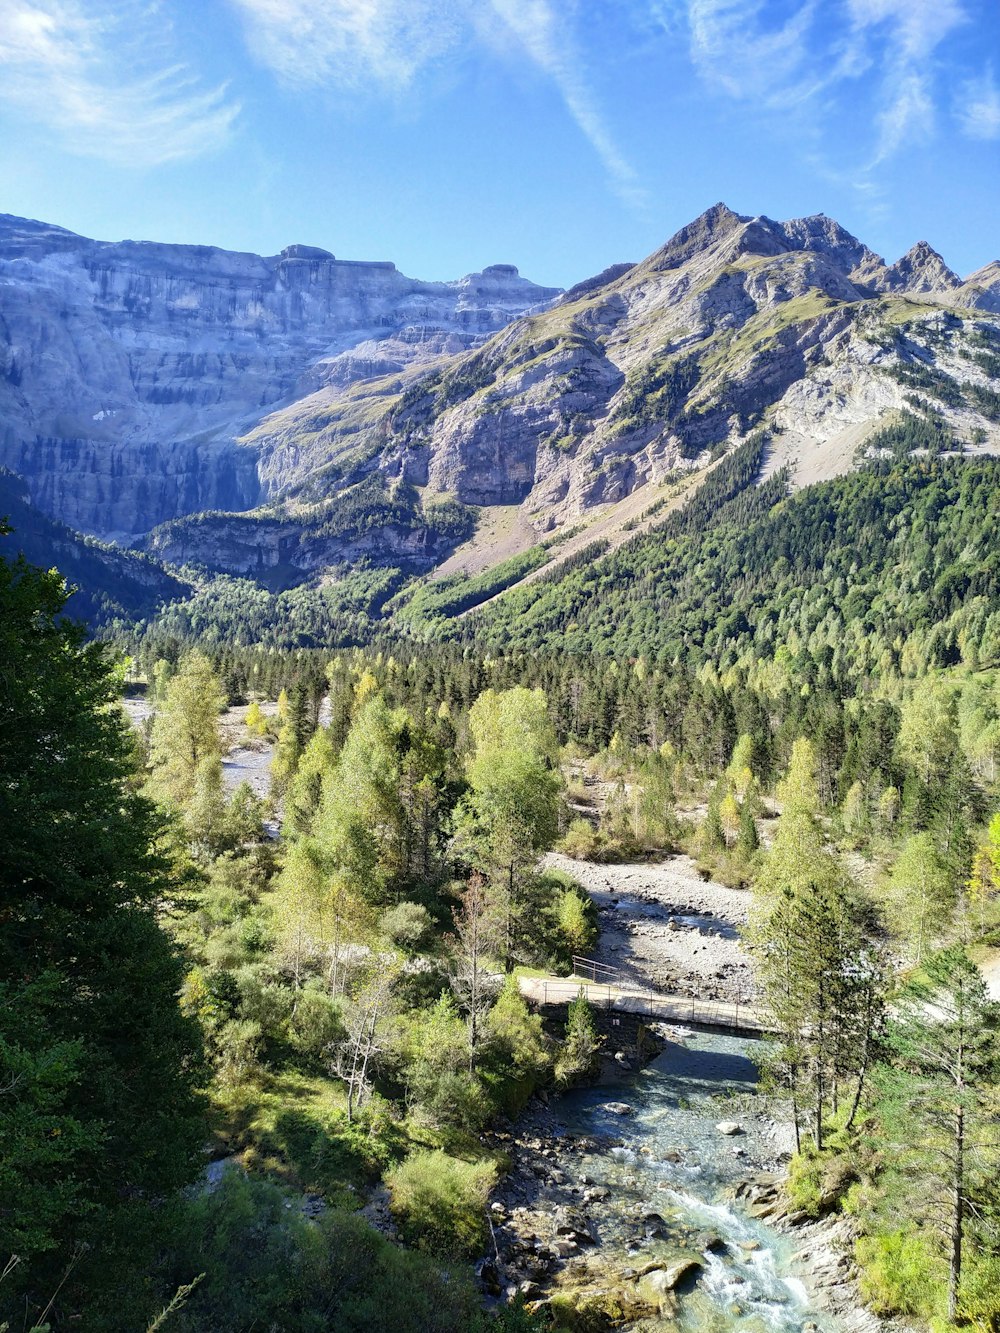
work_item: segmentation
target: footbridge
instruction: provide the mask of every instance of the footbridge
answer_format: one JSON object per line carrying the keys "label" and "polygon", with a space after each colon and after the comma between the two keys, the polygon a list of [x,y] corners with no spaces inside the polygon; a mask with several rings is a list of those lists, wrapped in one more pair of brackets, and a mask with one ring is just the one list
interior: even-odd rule
{"label": "footbridge", "polygon": [[773,1030],[764,1011],[755,1005],[670,994],[654,988],[634,986],[618,969],[591,959],[574,955],[572,974],[568,977],[545,976],[539,977],[520,976],[518,982],[522,996],[539,1007],[566,1006],[582,993],[594,1008],[636,1014],[673,1025],[728,1032],[754,1037],[771,1035]]}

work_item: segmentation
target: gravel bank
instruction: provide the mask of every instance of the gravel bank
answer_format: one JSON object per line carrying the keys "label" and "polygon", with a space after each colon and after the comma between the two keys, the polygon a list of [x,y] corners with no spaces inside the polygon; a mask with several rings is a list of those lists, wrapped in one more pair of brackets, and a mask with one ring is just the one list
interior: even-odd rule
{"label": "gravel bank", "polygon": [[659,864],[606,865],[580,861],[553,852],[546,859],[546,864],[570,874],[588,890],[598,907],[601,935],[595,954],[597,961],[618,969],[622,984],[649,985],[669,993],[736,1002],[751,1002],[756,993],[749,962],[740,940],[740,931],[747,919],[748,893],[702,878],[688,856],[674,856]]}

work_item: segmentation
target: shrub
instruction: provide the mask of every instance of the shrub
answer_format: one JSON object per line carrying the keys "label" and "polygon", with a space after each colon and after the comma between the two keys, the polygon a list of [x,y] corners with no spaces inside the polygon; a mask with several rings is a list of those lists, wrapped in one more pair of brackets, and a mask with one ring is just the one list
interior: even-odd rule
{"label": "shrub", "polygon": [[810,1217],[818,1217],[836,1208],[844,1198],[851,1184],[857,1179],[857,1174],[849,1158],[842,1153],[828,1152],[818,1154],[812,1145],[804,1145],[802,1150],[791,1160],[786,1188],[789,1198],[795,1207]]}
{"label": "shrub", "polygon": [[229,1086],[238,1086],[250,1080],[258,1071],[258,1059],[262,1042],[261,1024],[248,1020],[230,1020],[219,1029],[215,1036],[215,1043],[218,1051],[220,1079]]}
{"label": "shrub", "polygon": [[910,1231],[896,1230],[859,1238],[855,1247],[856,1258],[862,1270],[860,1284],[863,1297],[876,1313],[932,1316],[942,1312],[945,1293],[944,1282],[934,1274],[939,1272],[943,1278],[942,1264],[932,1251],[926,1236]]}
{"label": "shrub", "polygon": [[[479,1302],[465,1274],[441,1271],[429,1256],[402,1249],[386,1241],[358,1215],[333,1209],[315,1222],[307,1221],[292,1198],[270,1183],[245,1179],[231,1170],[217,1191],[170,1204],[169,1233],[156,1278],[158,1308],[195,1275],[206,1274],[183,1305],[168,1319],[170,1333],[200,1333],[204,1330],[280,1329],[285,1333],[316,1333],[327,1328],[349,1333],[391,1328],[396,1333],[446,1333],[479,1327]],[[119,1333],[147,1325],[145,1319],[120,1317],[101,1325],[102,1333]]]}
{"label": "shrub", "polygon": [[344,1034],[344,1026],[339,1003],[316,985],[308,985],[298,994],[290,1020],[290,1033],[292,1042],[299,1052],[310,1059],[319,1060]]}
{"label": "shrub", "polygon": [[430,940],[433,934],[433,920],[427,908],[415,902],[404,901],[384,913],[381,920],[381,930],[386,939],[405,952],[412,953],[417,951]]}
{"label": "shrub", "polygon": [[283,1035],[288,1019],[293,998],[290,989],[269,979],[266,969],[253,965],[246,965],[237,971],[236,978],[240,999],[240,1013],[242,1018],[257,1023],[265,1037],[275,1038]]}
{"label": "shrub", "polygon": [[496,1178],[496,1168],[492,1162],[462,1162],[439,1150],[416,1152],[385,1176],[391,1195],[391,1209],[405,1239],[437,1255],[445,1257],[471,1257],[481,1249],[486,1237],[485,1205]]}
{"label": "shrub", "polygon": [[559,850],[569,857],[580,860],[593,860],[601,842],[600,836],[597,831],[587,819],[580,817],[572,819],[559,844]]}

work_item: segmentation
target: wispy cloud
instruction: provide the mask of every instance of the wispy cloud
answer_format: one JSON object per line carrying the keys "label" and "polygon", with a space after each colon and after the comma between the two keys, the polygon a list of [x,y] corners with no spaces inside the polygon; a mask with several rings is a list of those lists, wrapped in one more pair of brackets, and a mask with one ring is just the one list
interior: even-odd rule
{"label": "wispy cloud", "polygon": [[[838,97],[857,95],[862,74],[874,92],[873,123],[876,131],[857,170],[870,171],[898,151],[929,136],[934,130],[944,96],[940,65],[942,45],[969,21],[965,0],[811,0],[803,0],[775,22],[776,6],[761,0],[673,0],[686,11],[692,61],[709,87],[773,111],[814,104],[817,116],[827,116]],[[986,137],[993,118],[995,88],[966,99],[965,131]],[[650,0],[663,9],[666,0]]]}
{"label": "wispy cloud", "polygon": [[345,91],[376,84],[384,91],[405,91],[423,67],[452,47],[466,26],[466,5],[460,0],[230,0],[245,19],[249,43],[256,57],[292,86],[332,85]]}
{"label": "wispy cloud", "polygon": [[816,10],[816,0],[807,0],[781,24],[767,26],[768,10],[761,0],[689,0],[688,9],[693,60],[703,77],[714,86],[734,97],[756,99],[772,106],[784,106],[801,100],[814,91],[817,79],[808,59],[808,41]]}
{"label": "wispy cloud", "polygon": [[292,87],[324,86],[347,92],[370,87],[389,94],[409,93],[423,69],[457,51],[515,46],[557,89],[567,110],[600,159],[616,190],[632,204],[643,199],[637,175],[612,135],[586,73],[586,65],[572,28],[573,5],[555,0],[229,0],[244,18],[249,45],[257,58]]}
{"label": "wispy cloud", "polygon": [[126,165],[149,166],[198,155],[225,143],[239,109],[224,87],[204,89],[186,65],[170,57],[171,37],[169,19],[156,3],[101,3],[97,0],[0,0],[0,97],[55,133],[72,151]]}
{"label": "wispy cloud", "polygon": [[878,165],[907,144],[925,139],[933,132],[936,116],[934,55],[937,49],[955,30],[967,22],[968,17],[960,0],[847,0],[854,35],[862,39],[882,39],[882,105],[878,115],[879,136],[871,166]]}
{"label": "wispy cloud", "polygon": [[1000,88],[991,70],[979,78],[966,81],[960,88],[955,108],[957,118],[965,134],[970,138],[982,140],[1000,139]]}
{"label": "wispy cloud", "polygon": [[552,79],[573,119],[603,163],[618,192],[627,202],[638,205],[644,203],[646,196],[635,170],[615,141],[585,73],[586,65],[572,32],[566,21],[566,5],[557,8],[546,0],[491,0],[493,10],[516,38],[535,65]]}

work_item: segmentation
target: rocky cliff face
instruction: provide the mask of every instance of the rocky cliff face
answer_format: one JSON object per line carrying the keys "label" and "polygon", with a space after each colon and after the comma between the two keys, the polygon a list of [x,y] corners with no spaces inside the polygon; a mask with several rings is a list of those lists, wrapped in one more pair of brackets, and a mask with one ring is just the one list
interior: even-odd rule
{"label": "rocky cliff face", "polygon": [[[1000,449],[1000,263],[960,280],[924,241],[891,266],[826,216],[786,221],[745,217],[716,204],[641,263],[616,265],[559,297],[500,265],[453,283],[415,283],[387,264],[347,264],[320,250],[294,245],[272,259],[195,247],[95,243],[40,225],[0,219],[0,459],[27,478],[35,501],[89,531],[136,534],[165,518],[208,510],[251,510],[236,523],[230,513],[211,514],[153,533],[148,548],[171,560],[195,559],[217,569],[316,572],[325,564],[365,558],[424,567],[440,559],[465,528],[424,519],[435,499],[471,506],[516,505],[536,533],[574,523],[647,487],[652,503],[662,482],[706,463],[762,425],[775,431],[772,463],[790,463],[801,482],[848,468],[864,436],[901,409],[938,413],[971,449]],[[375,482],[382,519],[334,531],[323,517],[331,503],[360,514],[359,489]]]}
{"label": "rocky cliff face", "polygon": [[[515,322],[477,349],[409,385],[381,380],[384,402],[360,387],[346,415],[343,398],[331,410],[314,397],[308,416],[326,459],[340,457],[339,484],[353,468],[378,466],[475,505],[520,503],[540,531],[705,461],[761,424],[774,425],[793,439],[807,480],[811,455],[919,399],[946,414],[964,437],[1000,445],[995,403],[997,359],[987,348],[997,333],[989,269],[963,284],[924,242],[890,267],[831,219],[819,217],[782,222],[740,216],[717,204],[640,264],[610,269],[603,279],[579,285],[550,307]],[[290,485],[314,465],[294,417],[301,404],[279,421],[261,423],[257,438]]]}
{"label": "rocky cliff face", "polygon": [[461,352],[558,292],[521,279],[513,265],[498,265],[449,284],[408,279],[391,264],[341,261],[325,250],[293,244],[272,258],[209,247],[95,242],[44,224],[0,215],[0,462],[24,477],[34,503],[80,530],[118,537],[134,536],[169,518],[206,509],[248,509],[270,492],[270,478],[259,472],[257,450],[237,442],[270,409],[330,384],[338,388],[439,356]]}

